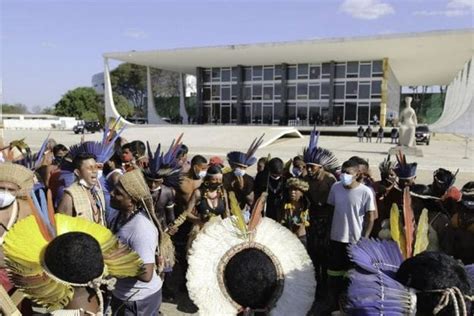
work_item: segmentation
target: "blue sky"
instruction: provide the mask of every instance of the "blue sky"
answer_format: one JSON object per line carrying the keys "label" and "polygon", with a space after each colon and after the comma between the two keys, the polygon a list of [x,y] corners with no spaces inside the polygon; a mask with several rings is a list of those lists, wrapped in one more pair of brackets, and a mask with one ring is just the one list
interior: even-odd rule
{"label": "blue sky", "polygon": [[189,0],[162,1],[120,0],[0,0],[0,24],[1,56],[0,72],[3,88],[2,103],[23,103],[31,108],[35,106],[52,106],[66,92],[79,86],[91,86],[91,76],[103,69],[102,52],[139,50],[247,43],[371,35],[467,28],[473,28],[474,12],[474,0],[288,0],[256,0],[252,1],[232,0],[209,1]]}

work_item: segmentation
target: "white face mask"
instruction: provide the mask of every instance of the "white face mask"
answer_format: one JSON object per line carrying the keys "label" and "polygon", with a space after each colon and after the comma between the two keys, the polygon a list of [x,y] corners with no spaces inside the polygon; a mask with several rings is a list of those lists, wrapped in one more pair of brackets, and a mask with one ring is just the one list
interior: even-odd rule
{"label": "white face mask", "polygon": [[244,170],[240,168],[237,168],[233,171],[235,176],[239,177],[243,177],[245,174],[245,170]]}
{"label": "white face mask", "polygon": [[201,170],[198,174],[199,179],[202,179],[206,176],[207,172],[206,170]]}
{"label": "white face mask", "polygon": [[6,190],[1,190],[0,193],[0,209],[6,208],[7,207],[11,205],[16,199],[16,197],[8,191]]}
{"label": "white face mask", "polygon": [[353,180],[353,175],[345,173],[342,173],[341,178],[342,181],[344,186],[350,186],[352,184]]}

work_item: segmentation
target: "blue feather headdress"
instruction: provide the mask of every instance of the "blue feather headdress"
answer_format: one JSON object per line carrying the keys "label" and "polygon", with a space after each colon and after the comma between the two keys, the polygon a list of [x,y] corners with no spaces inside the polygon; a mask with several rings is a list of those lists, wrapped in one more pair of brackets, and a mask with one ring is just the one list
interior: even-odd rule
{"label": "blue feather headdress", "polygon": [[251,166],[257,162],[257,157],[256,159],[255,154],[256,152],[263,142],[264,133],[260,138],[255,138],[254,140],[248,149],[246,153],[237,151],[232,151],[227,154],[227,158],[230,164],[241,165],[239,166],[247,167]]}
{"label": "blue feather headdress", "polygon": [[324,148],[318,147],[319,135],[320,135],[319,131],[316,131],[316,127],[314,127],[311,133],[308,146],[303,149],[303,159],[306,164],[314,164],[321,165],[325,169],[330,172],[334,172],[339,168],[339,164],[337,159],[331,151]]}
{"label": "blue feather headdress", "polygon": [[407,163],[406,158],[406,156],[400,151],[396,156],[397,160],[397,164],[394,169],[394,171],[400,180],[401,179],[408,179],[412,178],[416,176],[417,163]]}
{"label": "blue feather headdress", "polygon": [[172,141],[170,147],[166,153],[161,151],[161,144],[158,145],[154,155],[151,149],[149,142],[147,142],[147,147],[149,162],[148,167],[144,171],[145,178],[156,180],[163,179],[163,184],[169,187],[177,188],[179,186],[181,178],[181,169],[176,158],[182,143],[181,142],[183,135],[182,133],[177,139]]}
{"label": "blue feather headdress", "polygon": [[37,154],[31,154],[31,152],[27,153],[25,158],[22,159],[14,162],[20,164],[33,171],[40,167],[43,160],[43,157],[47,147],[50,135],[48,135],[46,139],[44,141]]}

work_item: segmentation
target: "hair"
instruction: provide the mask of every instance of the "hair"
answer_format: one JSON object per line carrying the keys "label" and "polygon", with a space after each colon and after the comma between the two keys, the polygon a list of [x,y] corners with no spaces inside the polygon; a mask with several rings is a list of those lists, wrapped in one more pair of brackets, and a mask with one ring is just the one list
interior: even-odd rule
{"label": "hair", "polygon": [[58,144],[53,147],[53,155],[56,156],[59,152],[60,151],[68,151],[68,148],[64,145],[62,144]]}
{"label": "hair", "polygon": [[176,158],[178,159],[184,157],[187,153],[188,155],[189,150],[187,146],[185,144],[181,144],[180,147],[177,152]]}
{"label": "hair", "polygon": [[298,155],[293,158],[293,162],[298,161],[303,161],[304,163],[304,160],[302,156],[300,155]]}
{"label": "hair", "polygon": [[219,174],[222,174],[222,171],[220,167],[215,165],[212,165],[208,167],[207,172],[207,176],[211,176]]}
{"label": "hair", "polygon": [[276,268],[270,257],[262,251],[254,248],[248,248],[239,252],[232,257],[227,264],[224,271],[224,282],[227,290],[231,298],[236,302],[242,306],[254,309],[259,309],[266,308],[269,303],[274,299],[278,286],[277,273]]}
{"label": "hair", "polygon": [[58,236],[51,241],[45,249],[44,258],[45,265],[52,274],[62,280],[73,283],[84,284],[102,275],[104,268],[104,261],[99,243],[91,235],[81,232],[70,232]]}
{"label": "hair", "polygon": [[267,157],[261,157],[260,159],[259,157],[257,164],[263,163],[264,164],[268,163],[267,162]]}
{"label": "hair", "polygon": [[448,170],[443,168],[439,168],[434,172],[434,176],[441,181],[445,182],[443,183],[451,184],[454,178],[454,174]]}
{"label": "hair", "polygon": [[358,169],[359,167],[359,163],[357,161],[349,159],[350,160],[345,161],[342,165],[341,169],[344,170],[348,169],[349,168],[354,168]]}
{"label": "hair", "polygon": [[191,162],[191,166],[193,166],[201,164],[206,164],[208,163],[206,158],[200,155],[196,155],[192,158]]}
{"label": "hair", "polygon": [[305,181],[295,177],[294,177],[287,179],[286,184],[287,188],[291,189],[292,188],[296,188],[296,189],[301,191],[302,192],[307,192],[309,188],[309,186],[308,182]]}
{"label": "hair", "polygon": [[268,163],[268,170],[270,174],[281,174],[283,171],[284,167],[284,163],[281,159],[276,157],[277,158],[272,158]]}
{"label": "hair", "polygon": [[358,156],[352,156],[353,157],[349,158],[349,160],[353,160],[353,161],[357,162],[358,165],[363,165],[367,167],[368,168],[369,168],[369,164],[368,161]]}
{"label": "hair", "polygon": [[142,141],[136,140],[122,146],[122,150],[129,149],[132,153],[135,158],[138,158],[146,154],[146,147],[144,143]]}
{"label": "hair", "polygon": [[96,160],[96,156],[94,154],[85,152],[83,152],[76,155],[73,160],[72,163],[75,169],[80,169],[82,165],[82,163],[86,160],[92,159]]}
{"label": "hair", "polygon": [[[403,262],[396,274],[397,281],[407,286],[418,290],[417,297],[417,314],[424,315],[431,315],[434,309],[438,304],[441,297],[442,293],[425,292],[432,290],[441,290],[456,287],[465,295],[470,295],[472,290],[467,274],[463,266],[453,258],[441,252],[423,252]],[[454,315],[454,307],[452,301],[451,303],[437,314],[443,316]],[[470,310],[470,302],[466,302],[467,310]]]}

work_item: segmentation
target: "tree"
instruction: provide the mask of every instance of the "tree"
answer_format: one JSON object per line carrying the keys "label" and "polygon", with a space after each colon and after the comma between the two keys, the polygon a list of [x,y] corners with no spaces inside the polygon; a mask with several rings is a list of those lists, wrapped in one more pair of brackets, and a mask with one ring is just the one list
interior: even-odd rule
{"label": "tree", "polygon": [[131,103],[123,96],[117,93],[113,93],[113,97],[116,108],[120,115],[125,118],[133,116],[134,112],[134,109]]}
{"label": "tree", "polygon": [[86,120],[95,120],[99,119],[100,110],[103,106],[102,98],[93,88],[87,87],[81,87],[68,91],[61,99],[61,100],[55,104],[55,115],[70,116]]}
{"label": "tree", "polygon": [[25,114],[29,113],[28,109],[24,104],[18,103],[14,103],[16,104],[1,104],[1,112],[4,114]]}

